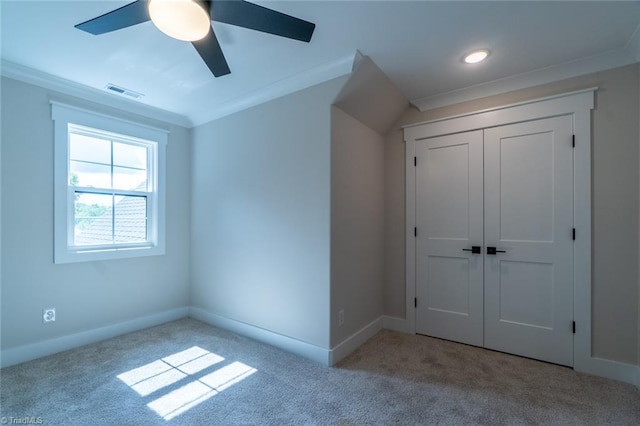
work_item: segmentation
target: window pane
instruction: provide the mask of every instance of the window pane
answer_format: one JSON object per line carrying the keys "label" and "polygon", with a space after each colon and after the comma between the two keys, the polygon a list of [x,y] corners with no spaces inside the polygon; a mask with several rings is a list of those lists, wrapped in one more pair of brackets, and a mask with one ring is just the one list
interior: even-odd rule
{"label": "window pane", "polygon": [[92,245],[111,244],[113,241],[112,209],[113,197],[110,195],[81,193],[75,192],[75,214],[74,245]]}
{"label": "window pane", "polygon": [[113,162],[115,166],[121,166],[140,169],[147,169],[147,148],[143,146],[130,144],[119,142],[113,142]]}
{"label": "window pane", "polygon": [[69,183],[74,186],[94,187],[105,188],[111,188],[111,169],[109,165],[95,164],[72,160],[70,163],[70,174]]}
{"label": "window pane", "polygon": [[143,242],[147,241],[147,222],[146,218],[147,210],[147,198],[138,196],[115,196],[115,222],[114,243],[120,243]]}
{"label": "window pane", "polygon": [[113,182],[114,188],[119,189],[126,190],[147,191],[147,171],[145,170],[134,169],[119,167],[114,167],[113,172]]}
{"label": "window pane", "polygon": [[79,160],[87,162],[92,162],[106,164],[111,164],[111,144],[110,140],[103,139],[72,133],[69,134],[70,142],[70,147],[69,158],[73,160]]}

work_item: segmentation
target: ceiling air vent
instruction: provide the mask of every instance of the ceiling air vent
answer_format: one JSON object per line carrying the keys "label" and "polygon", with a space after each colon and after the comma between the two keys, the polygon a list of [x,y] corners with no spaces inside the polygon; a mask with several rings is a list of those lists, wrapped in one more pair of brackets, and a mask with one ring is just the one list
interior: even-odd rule
{"label": "ceiling air vent", "polygon": [[110,83],[105,86],[107,90],[123,95],[133,98],[137,99],[145,95],[142,94],[128,89],[126,89],[121,87]]}

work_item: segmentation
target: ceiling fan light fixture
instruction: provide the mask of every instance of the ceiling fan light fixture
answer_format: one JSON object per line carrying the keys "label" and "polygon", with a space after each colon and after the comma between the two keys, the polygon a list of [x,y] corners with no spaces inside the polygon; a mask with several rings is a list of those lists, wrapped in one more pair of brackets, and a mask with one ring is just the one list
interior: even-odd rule
{"label": "ceiling fan light fixture", "polygon": [[490,51],[486,49],[484,49],[480,50],[474,51],[468,54],[463,57],[463,62],[469,64],[473,64],[478,63],[484,60],[489,56],[490,52]]}
{"label": "ceiling fan light fixture", "polygon": [[208,34],[211,24],[209,13],[203,7],[198,1],[192,0],[150,0],[148,4],[149,15],[153,23],[164,33],[173,38],[184,41],[194,41],[202,39]]}

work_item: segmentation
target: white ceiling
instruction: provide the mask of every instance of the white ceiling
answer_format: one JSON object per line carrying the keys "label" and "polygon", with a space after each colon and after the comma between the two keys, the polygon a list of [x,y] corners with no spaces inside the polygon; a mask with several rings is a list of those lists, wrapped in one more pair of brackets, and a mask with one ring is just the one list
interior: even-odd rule
{"label": "white ceiling", "polygon": [[[150,22],[100,36],[94,36],[76,29],[74,25],[129,3],[124,1],[13,1],[1,0],[2,60],[100,90],[109,82],[144,94],[138,102],[187,117],[192,124],[202,122],[232,104],[248,104],[246,100],[270,87],[285,86],[288,81],[316,81],[299,77],[313,75],[314,70],[324,70],[325,77],[358,50],[372,59],[410,100],[420,103],[447,93],[526,73],[611,55],[637,46],[640,17],[640,1],[561,2],[407,1],[253,1],[259,4],[316,23],[316,30],[309,44],[215,22],[214,27],[232,72],[229,76],[214,78],[190,44],[172,39],[162,33]],[[461,62],[461,55],[475,48],[489,48],[493,53],[485,63],[469,66]]]}

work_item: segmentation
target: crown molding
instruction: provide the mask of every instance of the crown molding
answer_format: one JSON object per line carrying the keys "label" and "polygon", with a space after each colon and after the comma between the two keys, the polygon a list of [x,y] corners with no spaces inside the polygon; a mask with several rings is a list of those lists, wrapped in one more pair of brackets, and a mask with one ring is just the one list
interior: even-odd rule
{"label": "crown molding", "polygon": [[2,60],[0,68],[0,75],[86,100],[140,115],[149,118],[189,128],[197,126],[205,123],[295,92],[350,73],[358,63],[362,55],[356,50],[354,53],[303,72],[299,73],[210,109],[192,117],[188,117],[134,101],[122,98],[85,85],[8,61]]}
{"label": "crown molding", "polygon": [[557,81],[632,64],[640,61],[640,25],[635,31],[628,44],[622,49],[612,51],[586,58],[524,73],[448,92],[411,100],[411,104],[418,108],[421,112],[455,104],[550,83]]}
{"label": "crown molding", "polygon": [[352,54],[348,55],[337,60],[326,63],[319,66],[283,79],[265,87],[229,101],[195,116],[191,117],[194,127],[249,108],[298,91],[351,73],[361,57],[360,53],[357,51]]}
{"label": "crown molding", "polygon": [[189,117],[144,104],[131,100],[121,98],[116,95],[21,65],[3,59],[0,68],[0,75],[93,102],[164,122],[190,128],[203,124],[208,122],[298,91],[350,73],[361,58],[361,54],[357,52],[289,77],[267,86],[207,110],[194,116]]}
{"label": "crown molding", "polygon": [[185,116],[113,95],[91,87],[5,60],[2,60],[0,67],[0,75],[13,79],[80,98],[84,100],[97,103],[138,115],[167,123],[190,128],[193,123]]}

